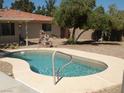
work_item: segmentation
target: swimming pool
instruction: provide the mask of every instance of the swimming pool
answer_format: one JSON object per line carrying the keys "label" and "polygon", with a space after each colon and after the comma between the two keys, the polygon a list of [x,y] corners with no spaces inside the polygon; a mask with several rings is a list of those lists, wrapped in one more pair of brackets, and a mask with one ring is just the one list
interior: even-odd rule
{"label": "swimming pool", "polygon": [[[8,50],[9,53],[14,53],[16,57],[6,57],[0,58],[0,61],[6,62],[10,63],[13,67],[13,70],[14,78],[19,81],[34,89],[40,93],[82,93],[83,90],[83,93],[94,93],[100,91],[105,90],[105,93],[107,93],[106,89],[113,86],[120,85],[122,82],[123,73],[124,69],[124,60],[119,58],[94,53],[90,53],[88,52],[75,50],[71,49],[63,48],[23,48],[25,49]],[[53,77],[54,76],[42,74],[44,73],[38,74],[38,73],[35,67],[33,67],[37,73],[33,72],[30,68],[32,68],[32,66],[30,66],[28,61],[32,60],[27,58],[29,57],[24,57],[20,58],[17,56],[20,56],[20,53],[23,54],[27,53],[30,54],[34,52],[44,52],[51,57],[53,52],[54,51],[59,51],[73,56],[73,60],[76,59],[80,60],[80,63],[79,61],[76,63],[83,64],[88,65],[88,66],[97,68],[107,68],[102,70],[104,70],[105,71],[98,72],[83,76],[79,75],[79,76],[68,77],[64,77],[55,85],[53,81]],[[65,56],[61,56],[61,54],[57,54],[55,55],[64,58],[66,57],[66,62],[68,62],[69,58],[70,57]],[[118,90],[114,89],[111,89],[115,92],[116,90],[118,93]],[[43,60],[40,60],[40,62],[43,62]],[[70,69],[74,71],[76,69]],[[36,63],[35,61],[34,65]],[[69,66],[68,64],[67,68]],[[23,52],[18,52],[21,51]],[[15,54],[17,53],[18,55]],[[55,59],[56,61],[56,56]],[[41,67],[43,66],[38,66]]]}
{"label": "swimming pool", "polygon": [[[60,75],[64,77],[71,77],[84,76],[93,74],[98,73],[105,70],[107,67],[106,65],[101,63],[101,64],[96,63],[98,62],[91,62],[94,60],[87,60],[87,59],[74,56],[72,56],[72,62],[63,69],[62,70],[58,70],[61,69],[65,64],[69,64],[68,63],[71,58],[70,56],[64,54],[58,53],[56,53],[55,58],[55,71],[60,71]],[[26,51],[16,52],[9,54],[9,57],[12,57],[22,59],[29,63],[31,70],[37,73],[49,76],[52,76],[53,75],[52,68],[52,57],[53,51],[33,51],[29,50],[31,51]]]}

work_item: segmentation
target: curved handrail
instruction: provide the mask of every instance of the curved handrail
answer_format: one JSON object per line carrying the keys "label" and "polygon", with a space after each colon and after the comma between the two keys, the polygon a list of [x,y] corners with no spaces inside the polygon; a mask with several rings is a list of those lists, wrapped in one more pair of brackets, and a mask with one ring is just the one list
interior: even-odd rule
{"label": "curved handrail", "polygon": [[[56,84],[56,78],[55,65],[55,57],[56,53],[59,53],[70,56],[70,58],[69,63],[68,63],[64,65],[63,65],[61,69],[59,68],[57,72],[57,74],[60,73],[60,70],[62,70],[68,65],[72,63],[72,55],[69,55],[69,54],[58,51],[54,51],[52,55],[52,64],[53,76],[54,84]],[[57,75],[57,76],[58,76],[59,75]]]}
{"label": "curved handrail", "polygon": [[60,73],[60,71],[61,71],[67,66],[72,63],[72,57],[69,62],[70,63],[68,63],[64,65],[56,71],[58,72],[56,73]]}

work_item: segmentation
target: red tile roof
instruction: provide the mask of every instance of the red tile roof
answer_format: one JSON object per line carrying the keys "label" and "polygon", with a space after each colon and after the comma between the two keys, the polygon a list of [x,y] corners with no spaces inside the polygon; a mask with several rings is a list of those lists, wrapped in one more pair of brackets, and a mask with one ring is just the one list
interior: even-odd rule
{"label": "red tile roof", "polygon": [[5,21],[3,20],[10,21],[34,21],[47,22],[52,22],[52,19],[54,18],[50,17],[41,15],[30,13],[17,10],[9,9],[0,9],[0,20],[1,20]]}

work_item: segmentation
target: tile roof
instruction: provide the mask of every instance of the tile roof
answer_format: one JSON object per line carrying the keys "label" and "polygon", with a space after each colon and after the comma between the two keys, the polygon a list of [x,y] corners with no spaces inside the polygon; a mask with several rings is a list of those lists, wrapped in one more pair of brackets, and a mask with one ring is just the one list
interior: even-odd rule
{"label": "tile roof", "polygon": [[5,21],[5,20],[8,21],[33,21],[46,22],[52,22],[52,19],[54,18],[50,17],[41,15],[30,13],[17,10],[9,9],[0,9],[0,20]]}

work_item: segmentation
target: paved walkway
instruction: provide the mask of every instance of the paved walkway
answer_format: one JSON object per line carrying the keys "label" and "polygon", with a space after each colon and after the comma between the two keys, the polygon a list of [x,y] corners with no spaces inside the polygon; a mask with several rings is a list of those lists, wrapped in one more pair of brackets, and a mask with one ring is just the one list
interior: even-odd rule
{"label": "paved walkway", "polygon": [[32,89],[17,81],[13,79],[1,72],[0,73],[0,93],[39,93],[37,92]]}

